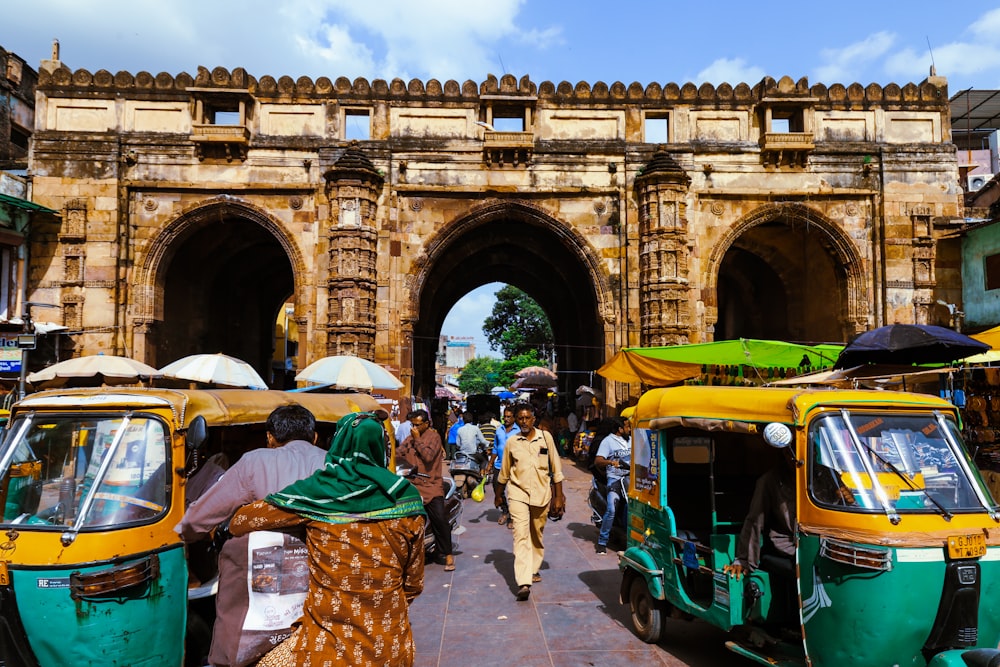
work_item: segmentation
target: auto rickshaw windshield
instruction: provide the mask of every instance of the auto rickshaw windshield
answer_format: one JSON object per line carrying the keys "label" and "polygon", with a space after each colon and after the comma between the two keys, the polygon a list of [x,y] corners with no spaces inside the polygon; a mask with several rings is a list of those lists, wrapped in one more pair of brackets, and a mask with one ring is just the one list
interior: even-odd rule
{"label": "auto rickshaw windshield", "polygon": [[17,525],[20,529],[57,530],[114,527],[149,520],[166,510],[167,503],[168,438],[166,424],[150,415],[64,416],[46,416],[29,413],[12,422],[0,453],[0,503],[3,508],[2,525]]}
{"label": "auto rickshaw windshield", "polygon": [[810,493],[818,505],[862,512],[883,512],[891,516],[906,513],[937,512],[946,516],[959,512],[979,512],[996,506],[976,467],[969,460],[956,425],[939,414],[877,414],[842,410],[819,417],[809,428],[810,456]]}

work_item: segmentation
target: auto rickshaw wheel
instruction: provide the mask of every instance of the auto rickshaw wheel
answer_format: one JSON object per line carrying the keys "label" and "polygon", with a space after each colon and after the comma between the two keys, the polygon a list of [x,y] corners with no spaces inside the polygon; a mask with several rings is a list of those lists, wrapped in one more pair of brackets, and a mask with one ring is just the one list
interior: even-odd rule
{"label": "auto rickshaw wheel", "polygon": [[645,581],[641,576],[637,576],[632,582],[629,591],[629,601],[631,609],[631,617],[633,626],[638,637],[648,643],[657,643],[661,637],[663,625],[663,611],[657,601],[650,595]]}

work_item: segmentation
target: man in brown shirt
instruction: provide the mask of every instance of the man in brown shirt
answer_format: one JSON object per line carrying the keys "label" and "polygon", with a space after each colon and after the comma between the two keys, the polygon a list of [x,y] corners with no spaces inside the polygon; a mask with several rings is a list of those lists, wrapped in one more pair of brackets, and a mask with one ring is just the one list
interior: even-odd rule
{"label": "man in brown shirt", "polygon": [[397,457],[413,468],[416,474],[410,479],[421,495],[439,554],[444,557],[445,571],[455,571],[454,558],[452,552],[452,534],[445,507],[442,470],[444,458],[444,450],[439,433],[431,427],[429,415],[425,410],[415,410],[406,415],[412,426],[411,434],[397,447]]}
{"label": "man in brown shirt", "polygon": [[544,557],[543,532],[550,510],[550,501],[554,498],[551,508],[553,515],[562,516],[566,501],[562,488],[564,476],[551,434],[534,426],[534,412],[528,403],[519,403],[514,406],[515,421],[521,432],[511,436],[506,443],[498,479],[501,489],[495,496],[495,506],[501,507],[505,490],[512,525],[515,579],[519,587],[516,596],[520,602],[528,599],[532,582],[541,581],[539,571]]}

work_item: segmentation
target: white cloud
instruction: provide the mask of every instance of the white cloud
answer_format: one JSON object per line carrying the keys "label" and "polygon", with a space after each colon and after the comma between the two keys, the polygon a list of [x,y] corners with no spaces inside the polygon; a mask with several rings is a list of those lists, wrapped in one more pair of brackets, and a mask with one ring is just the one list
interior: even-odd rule
{"label": "white cloud", "polygon": [[896,39],[893,33],[886,31],[881,31],[872,34],[861,40],[840,48],[827,48],[820,51],[821,64],[816,67],[812,76],[816,81],[828,84],[862,82],[862,78],[869,70],[871,65],[876,62],[890,50]]}
{"label": "white cloud", "polygon": [[757,84],[766,74],[765,70],[758,66],[748,65],[743,58],[719,58],[697,74],[693,83],[699,84],[707,82],[717,85],[725,82],[734,85],[740,83]]}
{"label": "white cloud", "polygon": [[988,88],[1000,86],[1000,9],[993,9],[980,16],[966,28],[965,34],[969,39],[957,40],[940,45],[931,44],[928,51],[909,47],[895,53],[886,59],[884,67],[887,74],[900,81],[920,81],[928,75],[932,60],[938,75],[949,77],[975,77],[980,83],[975,87]]}
{"label": "white cloud", "polygon": [[[315,43],[314,51],[342,60],[346,57],[342,50],[363,42],[368,45],[368,57],[357,61],[368,63],[368,72],[352,68],[352,75],[385,78],[433,77],[440,80],[473,78],[480,79],[496,63],[492,46],[503,38],[519,34],[514,20],[524,0],[494,0],[489,3],[471,4],[464,0],[380,0],[376,2],[359,2],[355,0],[313,0],[311,7],[323,9],[319,24],[301,26],[300,40]],[[330,42],[330,35],[337,37],[337,44]],[[331,65],[341,66],[340,62],[330,61]]]}
{"label": "white cloud", "polygon": [[101,0],[99,12],[91,4],[70,0],[34,0],[4,14],[3,46],[25,57],[34,68],[49,55],[52,37],[61,39],[63,61],[72,68],[165,72],[195,71],[197,66],[243,67],[254,76],[271,75],[382,78],[482,79],[497,66],[497,43],[514,38],[534,49],[559,32],[518,27],[516,18],[526,0],[492,0],[488,3],[470,3],[466,0],[283,0],[172,0],[168,3],[151,0]]}

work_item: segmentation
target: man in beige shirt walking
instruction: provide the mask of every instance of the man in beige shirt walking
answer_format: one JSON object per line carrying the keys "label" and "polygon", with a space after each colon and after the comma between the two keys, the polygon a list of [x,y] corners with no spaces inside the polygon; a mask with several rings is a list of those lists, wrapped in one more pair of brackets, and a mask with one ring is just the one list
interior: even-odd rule
{"label": "man in beige shirt walking", "polygon": [[564,512],[566,500],[562,489],[563,475],[552,435],[534,426],[534,411],[528,403],[519,403],[514,406],[515,421],[521,432],[511,436],[506,443],[498,479],[500,493],[495,494],[495,506],[501,507],[505,490],[513,532],[514,571],[517,588],[516,599],[524,602],[530,595],[531,583],[541,581],[539,572],[544,556],[543,532],[551,508],[552,515],[559,516]]}

